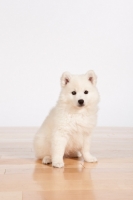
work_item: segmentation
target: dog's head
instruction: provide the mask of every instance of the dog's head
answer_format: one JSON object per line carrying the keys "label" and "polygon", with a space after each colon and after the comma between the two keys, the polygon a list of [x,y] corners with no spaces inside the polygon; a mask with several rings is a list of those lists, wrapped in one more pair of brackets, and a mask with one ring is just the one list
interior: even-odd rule
{"label": "dog's head", "polygon": [[61,80],[61,85],[62,89],[61,94],[61,100],[65,103],[78,108],[86,107],[93,104],[97,104],[99,100],[99,96],[98,92],[96,88],[97,77],[94,72],[94,71],[91,70],[86,73],[87,74],[81,75],[73,75],[68,72],[64,72],[62,75]]}

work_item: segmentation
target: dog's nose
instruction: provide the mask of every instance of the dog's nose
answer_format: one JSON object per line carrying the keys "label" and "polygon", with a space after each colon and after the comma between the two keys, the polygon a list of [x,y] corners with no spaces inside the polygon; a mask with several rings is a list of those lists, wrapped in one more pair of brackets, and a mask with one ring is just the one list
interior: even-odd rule
{"label": "dog's nose", "polygon": [[85,100],[81,99],[77,101],[79,102],[78,103],[81,105],[83,105],[84,101]]}

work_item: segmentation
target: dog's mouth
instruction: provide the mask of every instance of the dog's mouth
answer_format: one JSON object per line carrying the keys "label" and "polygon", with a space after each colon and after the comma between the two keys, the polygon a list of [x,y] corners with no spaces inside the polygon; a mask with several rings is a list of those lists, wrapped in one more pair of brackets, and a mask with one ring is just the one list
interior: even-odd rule
{"label": "dog's mouth", "polygon": [[84,104],[80,105],[82,104],[78,104],[78,107],[84,107],[86,105]]}

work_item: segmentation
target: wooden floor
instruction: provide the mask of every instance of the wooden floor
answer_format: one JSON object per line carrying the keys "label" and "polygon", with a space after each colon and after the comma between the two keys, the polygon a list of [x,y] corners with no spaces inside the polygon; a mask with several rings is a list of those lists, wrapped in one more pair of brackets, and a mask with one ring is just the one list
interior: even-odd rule
{"label": "wooden floor", "polygon": [[54,168],[50,165],[45,165],[35,159],[32,144],[32,140],[37,128],[0,128],[0,200],[73,200],[133,200],[133,128],[98,128],[94,131],[94,135],[92,145],[92,153],[98,158],[99,162],[94,164],[84,163],[82,159],[65,159],[65,167],[60,169]]}

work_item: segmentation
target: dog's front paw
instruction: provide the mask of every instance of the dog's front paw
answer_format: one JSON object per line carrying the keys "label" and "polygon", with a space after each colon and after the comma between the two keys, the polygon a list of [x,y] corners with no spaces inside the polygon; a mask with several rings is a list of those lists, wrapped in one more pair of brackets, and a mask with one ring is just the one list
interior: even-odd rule
{"label": "dog's front paw", "polygon": [[42,161],[43,164],[50,164],[52,161],[50,156],[45,156]]}
{"label": "dog's front paw", "polygon": [[97,162],[98,161],[97,158],[91,155],[86,156],[84,159],[86,162],[94,163],[92,162]]}
{"label": "dog's front paw", "polygon": [[52,162],[52,166],[58,168],[60,168],[64,166],[64,162],[61,160],[57,160],[56,162],[56,160]]}

